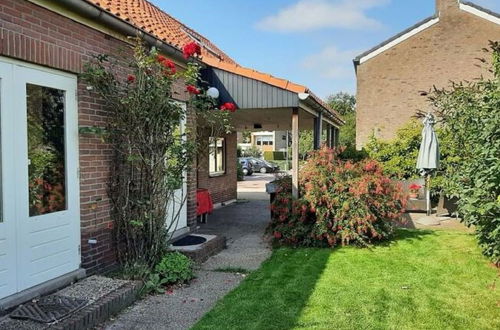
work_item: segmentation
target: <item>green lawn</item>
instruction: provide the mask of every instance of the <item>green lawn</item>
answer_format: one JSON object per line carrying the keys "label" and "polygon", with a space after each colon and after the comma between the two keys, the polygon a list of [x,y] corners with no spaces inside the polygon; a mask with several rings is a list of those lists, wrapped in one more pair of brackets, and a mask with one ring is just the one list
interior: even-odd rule
{"label": "green lawn", "polygon": [[500,301],[498,276],[498,270],[494,269],[481,254],[472,235],[461,232],[400,230],[396,240],[391,243],[371,249],[343,248],[334,250],[306,248],[298,249],[281,248],[276,250],[258,271],[251,273],[243,283],[224,298],[193,329],[469,329],[500,329]]}

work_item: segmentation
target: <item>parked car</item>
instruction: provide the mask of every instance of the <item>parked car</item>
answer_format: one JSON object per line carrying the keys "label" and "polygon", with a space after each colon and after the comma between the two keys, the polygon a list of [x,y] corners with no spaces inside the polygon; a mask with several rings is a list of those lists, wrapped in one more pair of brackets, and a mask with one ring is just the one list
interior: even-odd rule
{"label": "parked car", "polygon": [[253,164],[246,158],[239,158],[239,161],[242,167],[243,174],[246,176],[248,175],[252,175],[254,171]]}
{"label": "parked car", "polygon": [[254,171],[262,173],[273,173],[279,171],[279,166],[271,163],[265,160],[260,159],[252,157],[248,157],[247,159],[252,163]]}

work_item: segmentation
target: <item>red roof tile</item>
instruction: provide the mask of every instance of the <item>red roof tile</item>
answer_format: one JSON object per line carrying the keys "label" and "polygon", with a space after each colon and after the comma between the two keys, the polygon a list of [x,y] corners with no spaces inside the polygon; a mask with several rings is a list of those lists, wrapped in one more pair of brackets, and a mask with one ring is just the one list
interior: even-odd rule
{"label": "red roof tile", "polygon": [[307,87],[264,73],[240,66],[230,57],[221,50],[209,40],[163,11],[153,4],[146,0],[84,0],[97,6],[121,19],[167,43],[181,50],[184,45],[195,40],[202,46],[202,61],[211,66],[256,80],[287,90],[297,93],[309,93],[315,101],[338,116],[338,114],[333,110],[322,100],[310,91]]}
{"label": "red roof tile", "polygon": [[122,19],[128,22],[134,26],[177,48],[181,50],[184,45],[192,41],[196,41],[202,46],[202,57],[213,57],[228,63],[235,63],[235,61],[207,39],[146,0],[85,0]]}

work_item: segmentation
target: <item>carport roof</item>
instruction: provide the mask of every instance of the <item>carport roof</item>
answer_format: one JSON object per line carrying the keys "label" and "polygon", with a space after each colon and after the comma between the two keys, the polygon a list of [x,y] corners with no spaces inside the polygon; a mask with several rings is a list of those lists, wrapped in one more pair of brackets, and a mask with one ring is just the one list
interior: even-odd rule
{"label": "carport roof", "polygon": [[[214,68],[216,72],[220,70],[251,80],[262,83],[270,87],[266,88],[268,93],[274,93],[273,87],[280,89],[282,94],[286,96],[289,93],[293,93],[298,102],[298,94],[308,94],[316,104],[324,110],[328,112],[335,118],[338,123],[342,124],[344,123],[339,113],[331,107],[319,97],[313,93],[310,89],[303,85],[297,84],[285,79],[275,77],[269,74],[261,72],[235,64],[226,62],[210,57],[202,59],[206,64]],[[274,106],[274,107],[285,106],[297,106],[284,102],[283,104]],[[245,106],[236,102],[239,107]],[[226,83],[226,87],[230,87]],[[261,98],[264,95],[260,95]]]}

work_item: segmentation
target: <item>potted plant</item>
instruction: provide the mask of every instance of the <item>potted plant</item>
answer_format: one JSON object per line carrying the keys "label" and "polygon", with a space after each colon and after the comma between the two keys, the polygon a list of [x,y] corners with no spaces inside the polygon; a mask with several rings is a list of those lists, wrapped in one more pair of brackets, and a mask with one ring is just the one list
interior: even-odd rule
{"label": "potted plant", "polygon": [[418,199],[419,195],[419,191],[422,187],[421,185],[414,183],[409,186],[409,198],[414,199]]}

